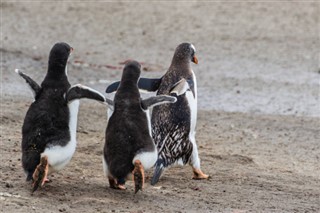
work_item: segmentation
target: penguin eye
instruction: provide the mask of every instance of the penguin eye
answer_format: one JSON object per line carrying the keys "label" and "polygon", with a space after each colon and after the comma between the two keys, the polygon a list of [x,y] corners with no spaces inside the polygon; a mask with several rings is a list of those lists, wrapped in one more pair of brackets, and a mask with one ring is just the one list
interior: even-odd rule
{"label": "penguin eye", "polygon": [[190,44],[191,52],[192,50],[192,55],[194,55],[196,51],[196,50],[193,44]]}
{"label": "penguin eye", "polygon": [[195,53],[194,49],[191,49],[191,59],[193,59],[195,55]]}

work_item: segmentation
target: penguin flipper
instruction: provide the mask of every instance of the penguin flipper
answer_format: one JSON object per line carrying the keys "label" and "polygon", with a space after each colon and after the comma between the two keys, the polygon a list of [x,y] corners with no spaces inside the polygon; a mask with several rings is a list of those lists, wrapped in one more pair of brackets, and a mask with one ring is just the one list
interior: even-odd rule
{"label": "penguin flipper", "polygon": [[[71,87],[66,94],[66,99],[68,103],[72,101],[77,99],[86,98],[95,100],[99,101],[103,103],[109,103],[105,100],[107,99],[99,92],[89,87],[79,84],[78,84]],[[109,100],[107,101],[112,101],[110,100]]]}
{"label": "penguin flipper", "polygon": [[18,74],[24,79],[31,89],[33,93],[34,97],[34,98],[40,93],[41,89],[41,87],[30,77],[18,69],[15,69],[15,72]]}
{"label": "penguin flipper", "polygon": [[[152,92],[157,91],[160,85],[162,78],[140,78],[138,82],[138,87],[140,90],[145,91]],[[106,89],[106,93],[110,93],[115,92],[118,88],[120,84],[120,80],[109,85]]]}
{"label": "penguin flipper", "polygon": [[145,110],[146,110],[150,107],[153,107],[157,105],[168,103],[175,103],[177,100],[177,98],[172,96],[164,95],[158,95],[160,96],[156,96],[145,99],[141,101],[141,107]]}
{"label": "penguin flipper", "polygon": [[107,93],[111,93],[116,91],[118,88],[120,84],[120,81],[116,81],[118,82],[115,82],[111,84],[107,87],[105,92]]}
{"label": "penguin flipper", "polygon": [[161,83],[162,78],[140,78],[138,82],[138,87],[141,91],[142,90],[150,92],[154,92],[157,91]]}
{"label": "penguin flipper", "polygon": [[159,158],[156,164],[153,176],[151,180],[151,185],[154,185],[159,181],[160,177],[162,174],[164,170],[164,166],[161,162],[163,161],[160,159]]}
{"label": "penguin flipper", "polygon": [[193,85],[189,85],[193,83],[194,82],[189,80],[189,81],[184,78],[183,78],[175,84],[173,86],[170,92],[170,94],[176,94],[178,96],[185,94],[192,86]]}
{"label": "penguin flipper", "polygon": [[108,104],[108,108],[113,111],[114,111],[114,101],[108,98],[105,98],[105,102]]}

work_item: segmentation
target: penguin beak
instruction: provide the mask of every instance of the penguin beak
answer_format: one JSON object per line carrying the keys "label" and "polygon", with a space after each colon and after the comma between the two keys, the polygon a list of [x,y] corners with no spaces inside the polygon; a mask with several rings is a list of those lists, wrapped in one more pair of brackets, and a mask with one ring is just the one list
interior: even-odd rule
{"label": "penguin beak", "polygon": [[192,62],[195,62],[193,63],[198,64],[198,60],[196,56],[194,56],[192,60]]}

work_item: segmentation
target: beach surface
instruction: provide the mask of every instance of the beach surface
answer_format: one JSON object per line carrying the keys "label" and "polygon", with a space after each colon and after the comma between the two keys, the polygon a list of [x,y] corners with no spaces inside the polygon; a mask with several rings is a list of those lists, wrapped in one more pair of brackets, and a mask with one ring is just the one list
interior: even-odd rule
{"label": "beach surface", "polygon": [[[1,1],[1,83],[0,144],[0,212],[181,212],[320,212],[320,55],[320,3],[316,1],[302,2],[260,2],[160,1],[156,2],[136,1],[132,2],[42,1]],[[150,181],[153,171],[148,171],[144,191],[134,194],[134,182],[128,181],[126,191],[111,190],[102,168],[102,153],[105,129],[107,125],[107,107],[94,101],[82,100],[78,116],[77,149],[69,165],[61,171],[50,175],[51,182],[31,195],[31,184],[25,181],[25,175],[21,166],[21,129],[25,115],[34,98],[26,83],[13,71],[18,68],[29,75],[40,84],[46,74],[49,51],[58,40],[68,43],[75,49],[68,64],[68,78],[72,85],[79,83],[89,86],[103,93],[110,83],[120,79],[124,62],[132,58],[142,63],[142,77],[161,77],[169,66],[176,46],[183,42],[192,42],[197,49],[198,65],[192,65],[198,81],[198,113],[196,138],[203,171],[211,176],[209,180],[192,180],[191,166],[173,167],[166,170],[157,185],[151,186]],[[142,98],[152,95],[142,93]],[[114,96],[106,94],[110,99]]]}

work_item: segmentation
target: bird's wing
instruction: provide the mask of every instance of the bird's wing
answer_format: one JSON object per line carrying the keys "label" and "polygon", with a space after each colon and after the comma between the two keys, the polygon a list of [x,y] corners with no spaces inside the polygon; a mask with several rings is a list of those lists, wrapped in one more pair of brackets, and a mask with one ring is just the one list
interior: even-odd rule
{"label": "bird's wing", "polygon": [[120,81],[115,81],[117,82],[114,82],[107,87],[105,92],[107,93],[111,93],[117,91],[118,88],[120,84]]}
{"label": "bird's wing", "polygon": [[106,98],[99,92],[89,87],[79,84],[78,84],[71,87],[66,94],[66,98],[67,102],[70,102],[77,99],[86,98],[96,100],[103,103],[109,103],[111,100],[106,101]]}
{"label": "bird's wing", "polygon": [[[140,78],[138,82],[138,86],[139,90],[151,92],[157,91],[160,85],[162,78]],[[106,93],[110,93],[115,92],[118,88],[120,84],[120,80],[109,85],[106,89]]]}
{"label": "bird's wing", "polygon": [[171,90],[170,89],[170,94],[176,94],[178,96],[185,94],[186,92],[192,88],[193,81],[191,80],[187,80],[184,78],[183,78],[175,84],[173,86]]}
{"label": "bird's wing", "polygon": [[160,85],[162,78],[140,78],[138,82],[138,88],[141,90],[150,91],[148,92],[153,92],[157,91]]}
{"label": "bird's wing", "polygon": [[114,101],[108,98],[104,98],[107,99],[104,101],[108,104],[108,108],[113,111],[114,109]]}
{"label": "bird's wing", "polygon": [[175,103],[177,100],[177,98],[171,96],[163,95],[158,95],[160,96],[156,96],[145,99],[141,101],[141,107],[145,110],[146,110],[150,107],[153,107],[157,105],[168,103]]}
{"label": "bird's wing", "polygon": [[32,78],[25,74],[21,71],[19,69],[15,69],[15,72],[21,76],[27,83],[30,88],[31,89],[34,96],[35,99],[39,94],[41,90],[41,86],[38,85]]}

